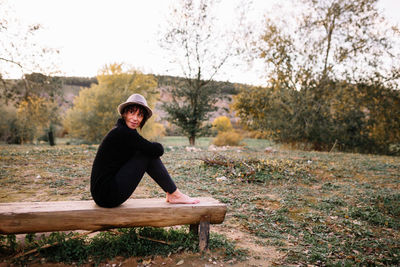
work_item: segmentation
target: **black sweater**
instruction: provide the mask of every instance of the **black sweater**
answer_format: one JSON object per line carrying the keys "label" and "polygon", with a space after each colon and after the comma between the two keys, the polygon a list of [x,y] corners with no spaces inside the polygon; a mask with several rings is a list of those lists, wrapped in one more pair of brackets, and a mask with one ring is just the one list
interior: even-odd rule
{"label": "black sweater", "polygon": [[162,156],[164,150],[161,144],[156,142],[151,142],[142,137],[137,131],[129,128],[121,117],[117,122],[116,126],[105,136],[99,147],[93,163],[91,175],[91,193],[94,198],[99,197],[103,186],[107,186],[107,182],[114,178],[119,169],[138,151],[140,151],[144,154],[156,158]]}

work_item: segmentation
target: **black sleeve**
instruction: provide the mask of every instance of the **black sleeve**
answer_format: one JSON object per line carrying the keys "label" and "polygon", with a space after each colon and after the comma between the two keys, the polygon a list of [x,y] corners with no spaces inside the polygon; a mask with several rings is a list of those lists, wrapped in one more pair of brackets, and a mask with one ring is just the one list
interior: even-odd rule
{"label": "black sleeve", "polygon": [[145,154],[151,157],[159,157],[163,155],[164,151],[163,146],[159,143],[155,142],[151,142],[144,138],[135,130],[128,129],[124,128],[126,129],[121,129],[123,138],[123,141],[128,148],[129,149],[135,150],[139,150]]}

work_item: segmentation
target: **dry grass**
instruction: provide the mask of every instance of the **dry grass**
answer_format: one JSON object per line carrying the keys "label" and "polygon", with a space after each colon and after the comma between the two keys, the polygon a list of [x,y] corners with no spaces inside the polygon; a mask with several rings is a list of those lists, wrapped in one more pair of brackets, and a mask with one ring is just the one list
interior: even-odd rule
{"label": "dry grass", "polygon": [[[208,152],[203,145],[201,151],[189,152],[184,149],[184,144],[175,138],[172,142],[168,139],[163,141],[167,151],[162,159],[182,191],[198,196],[213,196],[228,205],[228,212],[224,224],[213,228],[233,239],[238,238],[238,243],[251,249],[254,264],[302,264],[333,265],[338,264],[395,265],[400,263],[400,157],[395,157],[341,153],[328,153],[279,150],[275,153],[265,153],[264,148],[257,143],[248,145],[239,152],[237,148],[216,152]],[[0,156],[0,202],[69,200],[90,199],[89,180],[91,165],[98,146],[83,145],[75,146],[60,145],[55,147],[41,146],[18,146],[2,145]],[[132,198],[159,197],[165,195],[152,180],[146,176]],[[216,164],[210,165],[203,159],[214,160]],[[224,175],[227,179],[216,181]],[[221,164],[228,161],[232,164]]]}

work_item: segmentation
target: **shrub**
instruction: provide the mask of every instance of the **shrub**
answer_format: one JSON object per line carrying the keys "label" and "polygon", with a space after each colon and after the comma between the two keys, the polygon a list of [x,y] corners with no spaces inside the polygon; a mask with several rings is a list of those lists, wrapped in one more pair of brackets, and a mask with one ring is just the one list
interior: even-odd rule
{"label": "shrub", "polygon": [[213,143],[214,145],[219,146],[236,146],[240,145],[240,144],[243,139],[243,138],[240,134],[235,131],[222,131],[224,132],[219,132],[215,139],[214,137]]}
{"label": "shrub", "polygon": [[146,123],[142,130],[140,130],[140,134],[151,140],[159,140],[164,136],[165,136],[166,131],[164,126],[162,124],[154,122],[154,118],[150,118],[150,120],[146,122]]}
{"label": "shrub", "polygon": [[212,124],[212,128],[219,133],[221,132],[232,131],[233,128],[231,122],[229,118],[225,116],[220,116],[215,119]]}
{"label": "shrub", "polygon": [[251,131],[247,133],[247,135],[249,138],[258,139],[266,139],[270,138],[272,134],[265,131],[255,130],[253,131]]}

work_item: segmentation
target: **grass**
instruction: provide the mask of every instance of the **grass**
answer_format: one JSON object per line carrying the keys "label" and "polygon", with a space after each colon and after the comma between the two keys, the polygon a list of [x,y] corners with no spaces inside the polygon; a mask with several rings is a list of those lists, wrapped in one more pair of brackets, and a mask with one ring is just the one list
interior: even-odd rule
{"label": "grass", "polygon": [[[87,263],[93,263],[97,265],[104,261],[119,257],[146,257],[156,255],[161,255],[165,257],[172,253],[187,252],[198,252],[198,242],[193,234],[188,234],[188,227],[182,227],[178,229],[167,229],[147,227],[140,227],[136,228],[120,229],[110,231],[102,232],[91,238],[84,238],[75,233],[64,233],[54,232],[47,236],[38,237],[34,234],[26,234],[24,247],[26,251],[32,249],[39,249],[40,258],[45,258],[50,262],[62,262],[68,264],[79,265]],[[216,250],[222,247],[226,248],[226,260],[231,259],[233,255],[244,257],[247,255],[245,250],[236,249],[233,242],[220,235],[212,234],[210,241],[210,250]],[[10,235],[3,239],[3,251],[7,250],[11,253],[15,252],[19,246],[14,236]],[[17,257],[11,261],[15,264],[22,265],[38,262],[38,255],[27,255],[23,257]],[[45,244],[55,244],[45,249],[40,248]]]}
{"label": "grass", "polygon": [[[216,151],[207,151],[211,138],[199,138],[197,147],[202,150],[194,152],[186,151],[187,139],[182,137],[169,137],[162,140],[167,152],[162,158],[170,173],[182,191],[198,196],[213,196],[228,205],[228,212],[224,224],[215,230],[227,235],[240,233],[249,240],[250,244],[265,251],[276,251],[274,264],[281,265],[400,265],[400,157],[340,153],[328,153],[285,150],[265,140],[245,140],[245,147]],[[38,201],[90,199],[89,188],[90,169],[97,147],[96,145],[59,145],[55,147],[26,145],[22,146],[0,145],[0,202],[19,201]],[[133,196],[135,198],[163,196],[162,192],[152,180],[146,176]],[[225,243],[224,236],[213,236],[215,247],[223,245],[229,253],[231,244]],[[275,146],[277,153],[264,153],[266,146]],[[224,175],[225,180],[216,180]]]}

